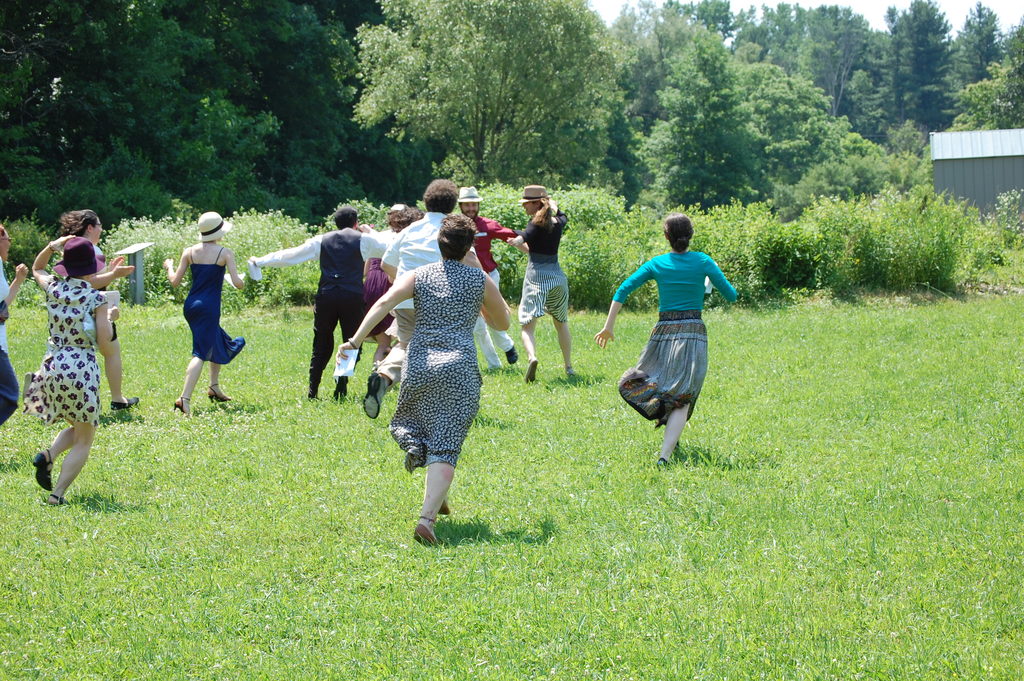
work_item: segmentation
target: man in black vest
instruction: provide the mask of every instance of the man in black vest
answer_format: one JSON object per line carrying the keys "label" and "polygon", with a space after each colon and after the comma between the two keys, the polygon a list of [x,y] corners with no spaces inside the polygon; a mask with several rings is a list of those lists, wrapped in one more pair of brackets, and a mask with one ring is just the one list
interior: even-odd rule
{"label": "man in black vest", "polygon": [[[259,268],[288,266],[319,258],[321,274],[314,307],[314,333],[309,375],[308,399],[316,399],[323,371],[334,357],[334,329],[340,324],[344,340],[354,335],[363,317],[363,259],[360,246],[363,233],[357,229],[358,217],[356,209],[344,204],[332,215],[337,229],[311,238],[300,246],[271,253],[262,257],[248,259],[250,277],[257,280],[263,277]],[[336,385],[334,398],[339,399],[347,393],[348,377],[340,377]]]}

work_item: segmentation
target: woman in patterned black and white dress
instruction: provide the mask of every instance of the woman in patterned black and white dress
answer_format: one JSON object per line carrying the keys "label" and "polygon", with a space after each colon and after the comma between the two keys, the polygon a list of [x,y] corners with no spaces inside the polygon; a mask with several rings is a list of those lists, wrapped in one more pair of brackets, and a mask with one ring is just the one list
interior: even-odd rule
{"label": "woman in patterned black and white dress", "polygon": [[[37,256],[32,267],[33,277],[45,293],[49,320],[48,348],[38,371],[29,375],[24,397],[24,412],[38,416],[47,424],[63,421],[69,424],[56,437],[50,447],[38,453],[33,460],[36,480],[44,490],[52,491],[46,503],[53,505],[65,504],[64,494],[86,463],[99,421],[100,409],[99,392],[100,374],[96,356],[96,344],[109,342],[112,335],[106,298],[93,287],[97,273],[103,268],[90,241],[82,237],[63,237],[47,245]],[[45,271],[50,258],[63,246],[64,259],[59,264],[67,275],[66,280],[50,275]],[[56,486],[52,485],[51,470],[56,457],[66,450],[70,450],[64,459]],[[95,329],[95,338],[91,337],[87,328],[87,319]]]}
{"label": "woman in patterned black and white dress", "polygon": [[463,443],[478,409],[481,382],[473,333],[476,318],[482,311],[489,325],[503,331],[509,326],[509,311],[495,283],[479,269],[462,263],[472,245],[476,232],[474,221],[463,215],[450,215],[444,218],[438,237],[442,261],[418,268],[396,280],[391,289],[372,306],[353,337],[340,346],[338,354],[342,359],[346,352],[359,347],[372,328],[398,303],[413,297],[417,311],[415,328],[401,377],[401,391],[390,429],[394,438],[406,453],[405,466],[411,472],[417,467],[427,467],[424,501],[414,537],[419,543],[436,544],[433,526],[438,513],[448,514],[446,498]]}
{"label": "woman in patterned black and white dress", "polygon": [[571,359],[571,336],[568,323],[568,281],[558,262],[558,252],[567,217],[549,197],[544,187],[540,185],[525,186],[521,206],[531,218],[525,230],[508,243],[529,255],[529,261],[524,278],[518,314],[523,344],[528,357],[525,382],[533,382],[536,377],[538,363],[535,346],[535,329],[537,320],[546,314],[551,315],[564,361],[565,372],[569,377],[574,375]]}

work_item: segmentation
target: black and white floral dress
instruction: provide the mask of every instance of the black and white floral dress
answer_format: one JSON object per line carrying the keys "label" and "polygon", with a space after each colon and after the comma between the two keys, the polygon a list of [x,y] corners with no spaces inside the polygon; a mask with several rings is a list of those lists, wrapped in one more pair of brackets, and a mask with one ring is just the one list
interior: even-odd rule
{"label": "black and white floral dress", "polygon": [[401,376],[401,389],[396,410],[390,425],[392,435],[407,455],[407,469],[443,462],[455,466],[470,426],[478,411],[481,381],[473,335],[473,328],[483,303],[485,274],[480,270],[452,260],[444,260],[415,269],[414,299],[416,314],[416,324]]}
{"label": "black and white floral dress", "polygon": [[86,319],[92,319],[96,308],[106,303],[104,296],[85,281],[74,278],[64,280],[53,276],[45,287],[46,303],[49,319],[49,335],[47,352],[38,371],[32,374],[24,394],[24,412],[37,416],[49,424],[64,420],[98,425],[100,413],[100,373],[96,358],[95,341],[85,330]]}

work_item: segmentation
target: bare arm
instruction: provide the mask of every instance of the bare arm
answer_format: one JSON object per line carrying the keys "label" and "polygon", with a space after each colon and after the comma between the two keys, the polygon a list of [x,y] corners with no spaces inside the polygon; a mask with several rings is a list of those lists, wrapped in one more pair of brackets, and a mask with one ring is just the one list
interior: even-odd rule
{"label": "bare arm", "polygon": [[9,307],[12,305],[18,294],[22,284],[27,277],[28,271],[28,267],[22,263],[16,266],[14,280],[11,282],[8,295],[4,300],[4,303]]}
{"label": "bare arm", "polygon": [[48,244],[39,252],[34,260],[32,267],[32,275],[36,282],[41,288],[45,289],[52,277],[47,271],[48,264],[53,254],[59,251],[72,236],[64,236]]}
{"label": "bare arm", "polygon": [[382,261],[381,268],[387,275],[390,281],[394,283],[397,276],[397,268]]}
{"label": "bare arm", "polygon": [[399,303],[412,298],[414,294],[415,278],[415,272],[410,272],[399,278],[389,290],[375,302],[368,311],[354,335],[340,346],[337,355],[340,360],[346,356],[346,351],[358,348],[372,329]]}
{"label": "bare arm", "polygon": [[595,342],[602,348],[606,347],[608,342],[614,340],[614,335],[613,331],[617,315],[622,307],[622,303],[613,300],[610,306],[609,312],[603,328],[595,336]]}
{"label": "bare arm", "polygon": [[170,258],[166,259],[163,264],[166,270],[172,288],[176,288],[181,282],[190,259],[189,252],[189,248],[185,248],[182,253],[177,269],[173,269],[173,262]]}
{"label": "bare arm", "polygon": [[525,238],[521,235],[517,235],[515,238],[507,242],[510,245],[527,254],[530,252],[529,245],[525,243]]}
{"label": "bare arm", "polygon": [[502,296],[498,287],[490,277],[485,277],[484,301],[482,311],[484,318],[488,325],[497,330],[504,331],[509,328],[510,318],[510,312],[507,304]]}
{"label": "bare arm", "polygon": [[123,256],[119,256],[112,261],[110,268],[106,271],[93,277],[92,284],[94,288],[101,289],[108,287],[115,279],[127,277],[134,271],[135,267],[133,266],[124,265],[125,259]]}
{"label": "bare arm", "polygon": [[106,345],[111,342],[112,334],[112,328],[110,322],[108,304],[102,304],[95,309],[93,313],[95,319],[97,338],[97,343],[101,345]]}
{"label": "bare arm", "polygon": [[244,287],[244,280],[238,275],[234,253],[229,249],[225,249],[224,253],[226,258],[226,262],[225,265],[231,281],[232,286],[239,290]]}

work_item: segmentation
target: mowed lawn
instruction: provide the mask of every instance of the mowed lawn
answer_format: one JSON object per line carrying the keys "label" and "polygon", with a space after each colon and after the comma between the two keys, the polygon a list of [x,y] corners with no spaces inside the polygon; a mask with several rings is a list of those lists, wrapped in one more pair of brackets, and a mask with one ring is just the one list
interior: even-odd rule
{"label": "mowed lawn", "polygon": [[[376,421],[364,417],[359,402],[369,365],[361,361],[353,394],[344,404],[304,399],[311,333],[309,310],[262,311],[224,318],[227,331],[245,336],[249,346],[221,375],[233,403],[212,405],[197,391],[191,421],[171,412],[192,346],[178,307],[127,309],[120,325],[126,369],[126,394],[143,397],[139,410],[105,418],[88,464],[62,508],[46,507],[28,461],[57,431],[19,413],[0,429],[0,679],[1018,679],[1024,676],[1024,351],[1024,296],[918,303],[807,304],[771,312],[736,308],[708,312],[710,371],[696,413],[668,470],[653,466],[661,434],[620,401],[615,380],[636,360],[656,315],[625,313],[615,342],[603,352],[591,341],[604,315],[574,314],[576,380],[565,379],[550,323],[541,324],[539,381],[525,386],[520,366],[485,374],[480,414],[466,443],[451,497],[454,515],[437,526],[444,547],[425,548],[410,541],[422,494],[422,471],[410,477],[387,430],[394,394]],[[13,361],[19,375],[39,365],[47,335],[41,309],[21,306],[9,322]]]}

